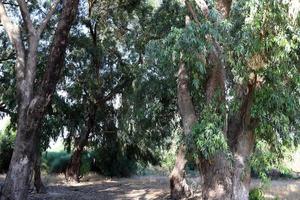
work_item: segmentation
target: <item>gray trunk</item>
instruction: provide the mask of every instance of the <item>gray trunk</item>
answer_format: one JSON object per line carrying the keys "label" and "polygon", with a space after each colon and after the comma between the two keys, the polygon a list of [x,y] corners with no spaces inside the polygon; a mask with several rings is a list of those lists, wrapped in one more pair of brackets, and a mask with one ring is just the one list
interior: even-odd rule
{"label": "gray trunk", "polygon": [[[182,120],[184,134],[186,137],[190,135],[191,129],[197,119],[191,96],[188,87],[188,80],[189,80],[187,71],[184,63],[181,63],[179,67],[178,78],[177,97],[178,95],[178,105],[180,113]],[[188,186],[185,177],[185,173],[184,169],[187,161],[185,157],[186,152],[186,148],[183,143],[178,150],[176,158],[176,162],[174,167],[170,175],[170,179],[171,199],[181,199],[189,196],[193,193]]]}
{"label": "gray trunk", "polygon": [[18,1],[23,19],[27,28],[30,33],[28,54],[25,57],[25,52],[24,45],[20,39],[20,33],[19,28],[12,25],[6,14],[2,1],[0,1],[0,16],[11,41],[17,52],[17,57],[15,69],[17,78],[18,119],[18,124],[15,146],[10,165],[1,193],[1,200],[26,200],[28,195],[28,191],[30,184],[30,179],[32,176],[33,170],[39,135],[38,130],[46,108],[49,104],[57,83],[60,77],[62,67],[64,63],[64,58],[69,32],[77,12],[78,0],[65,0],[60,20],[58,23],[47,64],[46,70],[38,91],[34,95],[33,90],[33,83],[35,82],[36,54],[36,49],[38,42],[39,36],[49,20],[55,9],[51,10],[37,31],[34,29],[25,1]]}
{"label": "gray trunk", "polygon": [[202,196],[204,200],[231,200],[232,193],[231,191],[232,187],[231,178],[231,171],[230,164],[228,160],[226,160],[224,153],[220,153],[213,158],[213,159],[208,160],[202,159],[204,158],[199,158],[200,162],[200,174],[201,172],[203,178],[202,185]]}
{"label": "gray trunk", "polygon": [[36,156],[34,168],[34,185],[36,189],[36,192],[39,193],[46,193],[47,191],[45,186],[42,181],[41,176],[41,154],[39,150]]}
{"label": "gray trunk", "polygon": [[254,143],[254,136],[252,131],[248,131],[241,135],[240,135],[239,139],[234,156],[234,165],[232,177],[232,187],[233,192],[232,199],[235,200],[248,200],[249,198],[250,180],[251,182],[250,170],[249,163],[248,163],[250,155],[253,149]]}
{"label": "gray trunk", "polygon": [[17,136],[14,150],[10,164],[9,170],[7,174],[1,194],[1,200],[23,200],[27,198],[27,196],[30,184],[30,177],[32,177],[34,158],[34,144],[36,144],[36,141],[34,141],[35,136],[35,132],[27,132],[24,122],[27,120],[23,118],[21,113],[19,117],[18,124]]}
{"label": "gray trunk", "polygon": [[208,200],[247,200],[249,196],[250,176],[249,159],[252,152],[255,140],[254,137],[254,129],[255,125],[251,119],[250,115],[250,111],[254,95],[255,84],[249,84],[247,89],[248,93],[243,97],[241,106],[239,112],[234,116],[230,118],[228,125],[228,130],[226,135],[231,152],[234,157],[233,161],[231,161],[221,152],[211,159],[202,161],[200,165],[204,178],[203,183],[203,199]]}

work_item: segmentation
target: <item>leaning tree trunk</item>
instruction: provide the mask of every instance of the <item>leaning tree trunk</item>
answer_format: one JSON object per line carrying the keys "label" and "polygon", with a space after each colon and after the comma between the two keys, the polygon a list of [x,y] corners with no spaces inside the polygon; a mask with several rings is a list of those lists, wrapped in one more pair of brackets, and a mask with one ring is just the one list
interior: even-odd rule
{"label": "leaning tree trunk", "polygon": [[84,148],[88,142],[89,136],[94,126],[97,109],[97,105],[94,105],[92,102],[89,111],[88,116],[86,120],[86,124],[85,129],[83,133],[80,137],[74,152],[72,155],[65,174],[68,181],[71,180],[78,182],[80,181],[80,173],[81,159],[82,153],[84,150]]}
{"label": "leaning tree trunk", "polygon": [[[40,124],[46,108],[49,104],[57,83],[60,77],[62,67],[64,63],[64,58],[69,32],[77,12],[78,0],[65,0],[62,13],[59,21],[57,27],[51,48],[45,73],[39,88],[35,94],[33,91],[33,86],[36,79],[35,74],[36,65],[35,61],[36,57],[36,49],[38,41],[37,35],[41,34],[42,29],[35,30],[30,19],[27,6],[25,2],[20,0],[18,2],[20,6],[22,15],[31,32],[36,33],[30,35],[29,53],[25,57],[22,41],[16,39],[18,32],[14,30],[8,20],[1,0],[0,2],[0,13],[1,21],[7,24],[6,29],[10,38],[17,50],[16,72],[17,76],[18,113],[18,125],[15,146],[10,165],[1,193],[1,200],[26,200],[28,195],[28,191],[32,175],[36,148],[37,143],[39,143],[38,138]],[[40,27],[46,26],[46,20]],[[48,20],[52,15],[48,15]],[[11,29],[13,29],[11,34]]]}
{"label": "leaning tree trunk", "polygon": [[[197,119],[195,111],[190,93],[188,87],[188,80],[189,80],[187,71],[184,63],[182,62],[179,67],[177,88],[178,104],[179,109],[182,120],[184,135],[187,136],[190,134],[192,126],[193,126]],[[186,158],[186,147],[183,143],[179,148],[177,153],[175,165],[170,175],[170,179],[171,199],[182,199],[191,195],[192,192],[187,184],[185,177],[185,171],[184,169],[187,161]]]}

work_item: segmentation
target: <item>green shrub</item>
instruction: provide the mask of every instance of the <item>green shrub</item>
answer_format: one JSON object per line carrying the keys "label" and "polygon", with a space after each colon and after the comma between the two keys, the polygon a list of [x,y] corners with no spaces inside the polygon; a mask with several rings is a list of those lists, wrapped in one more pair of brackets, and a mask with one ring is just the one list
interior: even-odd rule
{"label": "green shrub", "polygon": [[47,169],[48,173],[64,173],[67,167],[70,160],[70,154],[64,151],[60,151],[62,152],[47,152],[43,153],[42,159],[44,163],[43,162],[43,166]]}
{"label": "green shrub", "polygon": [[16,136],[15,132],[13,131],[8,127],[0,134],[0,173],[4,173],[8,171],[9,166],[13,151],[14,145],[15,140]]}
{"label": "green shrub", "polygon": [[136,172],[137,168],[137,162],[128,158],[128,157],[121,152],[118,152],[114,155],[110,153],[106,154],[103,151],[99,150],[95,153],[95,157],[94,170],[99,173],[106,176],[115,177],[113,176],[120,177],[127,177],[131,175]]}
{"label": "green shrub", "polygon": [[262,189],[260,188],[254,188],[250,190],[249,195],[249,200],[265,200]]}
{"label": "green shrub", "polygon": [[80,175],[84,175],[90,172],[92,168],[92,165],[93,157],[91,152],[86,151],[82,154],[81,158],[80,173]]}

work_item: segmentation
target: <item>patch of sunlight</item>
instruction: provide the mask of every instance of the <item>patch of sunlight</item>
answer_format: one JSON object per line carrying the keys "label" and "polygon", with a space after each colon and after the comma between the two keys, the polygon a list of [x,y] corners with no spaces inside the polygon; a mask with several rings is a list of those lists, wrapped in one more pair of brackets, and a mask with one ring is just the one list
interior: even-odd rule
{"label": "patch of sunlight", "polygon": [[109,187],[109,188],[98,190],[96,191],[101,192],[113,191],[112,192],[118,191],[121,189],[118,187]]}
{"label": "patch of sunlight", "polygon": [[276,199],[276,196],[275,196],[271,194],[265,194],[264,197],[268,199]]}
{"label": "patch of sunlight", "polygon": [[1,132],[9,125],[10,121],[10,117],[8,116],[6,116],[0,120],[0,132]]}
{"label": "patch of sunlight", "polygon": [[292,171],[300,173],[300,148],[299,148],[292,154],[291,158],[292,156],[292,160],[286,160],[285,163],[286,167],[290,168]]}
{"label": "patch of sunlight", "polygon": [[64,150],[64,145],[63,141],[64,142],[62,137],[60,135],[56,141],[52,139],[50,140],[49,149],[48,147],[47,151],[54,152],[59,152]]}

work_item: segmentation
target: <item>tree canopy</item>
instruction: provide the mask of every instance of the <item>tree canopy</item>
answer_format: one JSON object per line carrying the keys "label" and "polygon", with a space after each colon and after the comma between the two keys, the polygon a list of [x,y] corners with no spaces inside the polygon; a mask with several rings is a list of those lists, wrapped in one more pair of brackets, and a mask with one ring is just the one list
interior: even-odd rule
{"label": "tree canopy", "polygon": [[[248,199],[250,168],[263,172],[281,162],[287,151],[298,146],[300,137],[300,60],[300,21],[298,4],[295,0],[281,1],[255,0],[240,1],[222,0],[183,0],[179,1],[139,0],[103,0],[19,1],[0,1],[0,117],[10,116],[10,125],[5,132],[9,137],[8,142],[10,146],[8,157],[12,156],[11,167],[2,167],[9,172],[0,199],[27,199],[27,192],[17,192],[21,187],[28,188],[29,180],[42,153],[49,147],[50,141],[63,137],[65,150],[70,154],[65,171],[67,177],[79,181],[83,173],[85,153],[91,154],[90,167],[101,174],[109,176],[128,176],[136,172],[138,166],[161,165],[165,152],[169,151],[175,139],[179,138],[176,160],[170,176],[171,199],[180,199],[192,194],[185,177],[186,162],[192,163],[203,177],[203,199]],[[16,132],[16,141],[13,147],[10,136],[11,132]],[[19,187],[14,177],[23,177]],[[264,157],[262,152],[269,152]]]}

